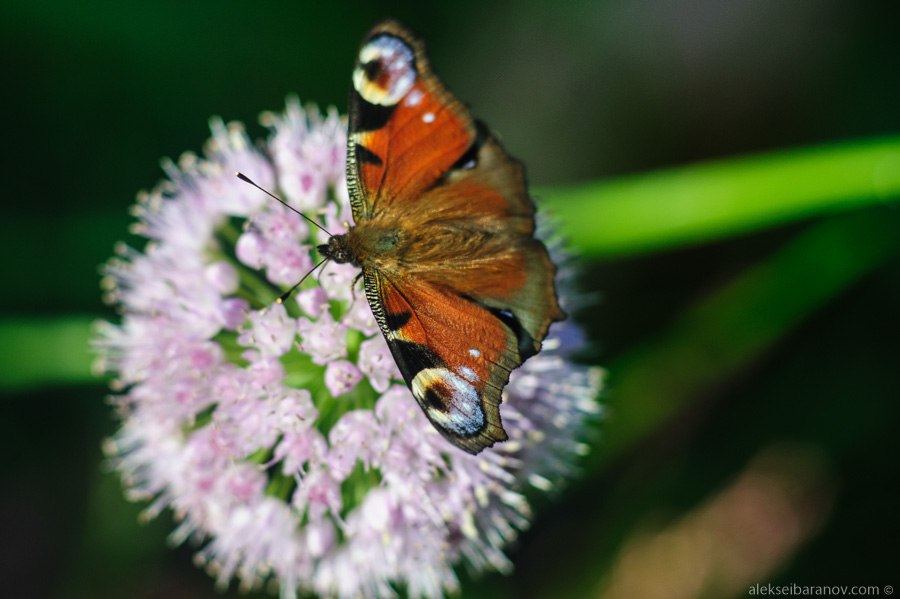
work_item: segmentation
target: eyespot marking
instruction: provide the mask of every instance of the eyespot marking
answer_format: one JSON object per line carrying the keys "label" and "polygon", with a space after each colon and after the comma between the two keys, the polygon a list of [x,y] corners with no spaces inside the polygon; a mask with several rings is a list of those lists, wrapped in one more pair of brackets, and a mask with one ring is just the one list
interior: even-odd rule
{"label": "eyespot marking", "polygon": [[357,64],[353,74],[353,84],[355,89],[366,102],[381,106],[395,106],[409,91],[416,82],[416,72],[414,52],[401,38],[388,34],[382,34],[371,39],[360,51]]}
{"label": "eyespot marking", "polygon": [[446,368],[427,368],[418,372],[412,381],[411,386],[414,394],[428,414],[432,421],[451,433],[463,436],[473,436],[485,427],[485,418],[478,393],[474,386]]}
{"label": "eyespot marking", "polygon": [[465,379],[471,382],[476,382],[480,380],[479,378],[473,369],[467,366],[463,366],[458,369],[460,375]]}

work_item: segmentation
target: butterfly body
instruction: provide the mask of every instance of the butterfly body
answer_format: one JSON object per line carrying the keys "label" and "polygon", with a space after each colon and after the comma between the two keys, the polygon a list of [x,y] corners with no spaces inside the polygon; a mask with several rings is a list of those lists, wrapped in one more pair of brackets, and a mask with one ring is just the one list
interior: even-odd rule
{"label": "butterfly body", "polygon": [[551,323],[564,317],[558,305],[553,281],[555,269],[543,244],[534,237],[534,207],[527,193],[523,169],[442,85],[429,68],[421,43],[399,24],[388,20],[376,26],[364,39],[353,76],[348,141],[348,180],[355,225],[318,248],[324,256],[340,263],[351,263],[361,269],[367,298],[407,385],[436,429],[455,445],[473,454],[508,438],[500,421],[499,406],[510,372],[538,351]]}

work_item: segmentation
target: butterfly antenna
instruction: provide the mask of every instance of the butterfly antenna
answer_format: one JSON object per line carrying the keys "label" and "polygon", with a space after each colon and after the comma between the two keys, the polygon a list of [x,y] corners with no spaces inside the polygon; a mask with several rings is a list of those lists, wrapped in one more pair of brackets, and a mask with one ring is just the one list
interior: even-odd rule
{"label": "butterfly antenna", "polygon": [[286,292],[281,295],[276,301],[280,304],[284,304],[287,300],[300,285],[314,272],[326,262],[328,261],[328,258],[324,258],[315,266],[309,271],[293,286]]}
{"label": "butterfly antenna", "polygon": [[306,220],[320,229],[330,237],[332,237],[331,233],[318,223],[301,212],[294,208],[284,201],[267,190],[263,188],[241,172],[235,172],[236,176],[243,181],[255,187],[260,190]]}
{"label": "butterfly antenna", "polygon": [[[325,269],[326,267],[327,269],[327,263],[319,272],[319,274],[317,276],[317,280],[321,286],[321,278],[324,273]],[[328,258],[325,259],[328,260]]]}

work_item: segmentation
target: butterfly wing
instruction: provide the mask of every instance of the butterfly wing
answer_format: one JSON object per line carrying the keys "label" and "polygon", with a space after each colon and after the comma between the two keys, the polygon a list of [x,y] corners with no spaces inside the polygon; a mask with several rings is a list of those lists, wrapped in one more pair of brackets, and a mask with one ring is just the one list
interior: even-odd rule
{"label": "butterfly wing", "polygon": [[557,302],[553,281],[555,269],[543,244],[534,238],[534,207],[528,195],[522,166],[506,154],[484,126],[476,122],[431,72],[421,44],[397,23],[389,21],[376,26],[365,38],[354,74],[354,89],[351,95],[348,152],[348,179],[356,224],[354,252],[364,272],[367,297],[407,384],[437,430],[458,446],[472,454],[507,438],[500,421],[499,404],[511,371],[539,350],[551,322],[564,318]]}
{"label": "butterfly wing", "polygon": [[353,75],[353,87],[349,104],[348,182],[355,221],[371,216],[378,211],[389,210],[393,204],[412,200],[440,179],[470,146],[476,134],[474,124],[459,101],[452,97],[431,72],[422,44],[398,23],[389,20],[376,25],[364,39]]}
{"label": "butterfly wing", "polygon": [[504,356],[516,346],[506,330],[482,307],[461,297],[453,289],[407,280],[391,280],[382,273],[372,271],[366,275],[366,292],[372,290],[383,313],[382,322],[388,325],[386,335],[389,347],[407,384],[426,415],[438,431],[453,444],[473,454],[507,437],[500,420],[499,409],[502,390],[508,380],[511,363],[504,365],[492,363],[491,356],[499,356],[501,361],[508,361]]}

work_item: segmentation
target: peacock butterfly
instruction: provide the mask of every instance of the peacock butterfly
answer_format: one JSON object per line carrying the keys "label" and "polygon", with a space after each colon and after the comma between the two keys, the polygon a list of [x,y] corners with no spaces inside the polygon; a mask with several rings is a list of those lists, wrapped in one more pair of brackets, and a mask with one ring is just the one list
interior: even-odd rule
{"label": "peacock butterfly", "polygon": [[534,237],[534,205],[527,192],[523,166],[507,155],[483,123],[476,121],[431,71],[422,43],[399,23],[389,20],[378,24],[364,37],[352,77],[348,134],[347,177],[355,225],[344,234],[334,236],[318,248],[324,258],[361,267],[367,299],[405,381],[433,426],[454,445],[473,454],[508,438],[500,420],[499,405],[511,371],[538,352],[552,322],[565,318],[558,304],[554,283],[555,268],[544,245]]}

